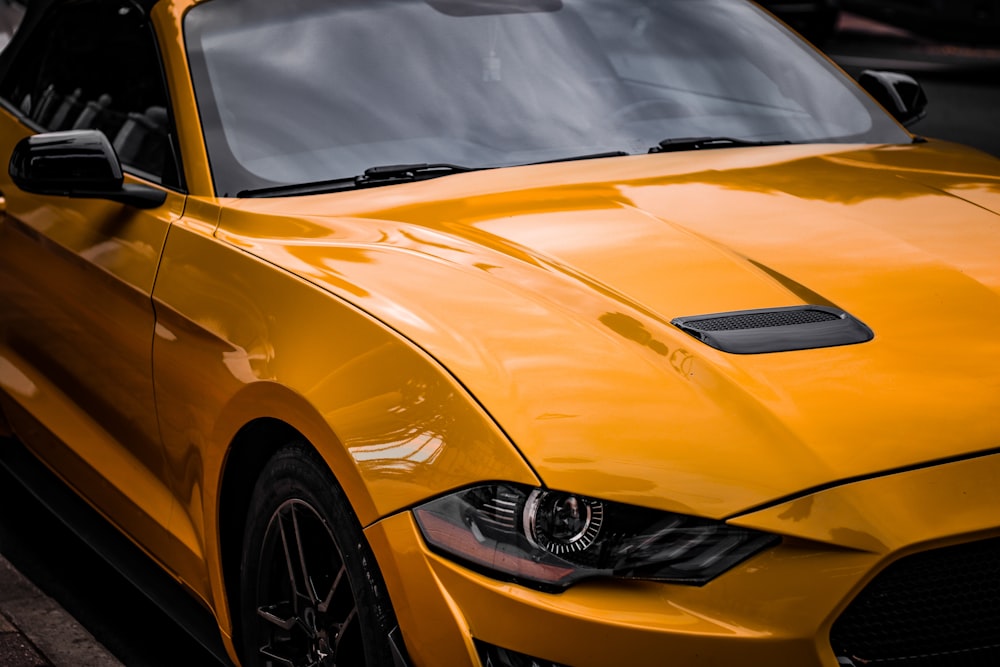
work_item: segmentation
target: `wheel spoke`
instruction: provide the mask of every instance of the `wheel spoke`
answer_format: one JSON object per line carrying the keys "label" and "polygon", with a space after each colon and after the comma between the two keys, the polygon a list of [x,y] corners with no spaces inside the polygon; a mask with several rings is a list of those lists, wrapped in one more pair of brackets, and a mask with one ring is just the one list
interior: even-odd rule
{"label": "wheel spoke", "polygon": [[346,567],[341,565],[335,578],[331,585],[327,594],[324,598],[317,606],[317,610],[321,613],[325,614],[328,610],[335,594],[340,586],[341,582],[347,583],[346,579],[347,575]]}
{"label": "wheel spoke", "polygon": [[286,631],[290,630],[299,622],[297,616],[286,617],[275,612],[283,605],[279,604],[258,608],[258,616],[274,626]]}
{"label": "wheel spoke", "polygon": [[299,600],[300,594],[298,588],[298,584],[295,573],[295,563],[296,559],[291,552],[291,547],[287,530],[284,512],[279,511],[277,515],[278,530],[282,545],[284,557],[284,563],[291,589],[293,610],[297,615],[299,612]]}
{"label": "wheel spoke", "polygon": [[350,612],[343,623],[333,625],[336,630],[336,636],[333,645],[333,651],[335,659],[340,657],[341,651],[341,645],[348,633],[349,626],[357,620],[357,606],[353,606]]}
{"label": "wheel spoke", "polygon": [[318,600],[312,579],[310,575],[302,542],[302,534],[294,504],[291,509],[291,516],[293,525],[293,529],[298,555],[299,566],[301,569],[302,580],[310,603],[315,606]]}
{"label": "wheel spoke", "polygon": [[319,657],[314,660],[310,658],[306,658],[303,662],[298,662],[295,657],[289,657],[277,651],[271,646],[266,646],[260,649],[260,655],[285,667],[321,667],[323,663],[324,657]]}
{"label": "wheel spoke", "polygon": [[286,667],[296,667],[295,662],[291,659],[277,654],[268,647],[264,647],[259,650],[261,655],[268,659]]}

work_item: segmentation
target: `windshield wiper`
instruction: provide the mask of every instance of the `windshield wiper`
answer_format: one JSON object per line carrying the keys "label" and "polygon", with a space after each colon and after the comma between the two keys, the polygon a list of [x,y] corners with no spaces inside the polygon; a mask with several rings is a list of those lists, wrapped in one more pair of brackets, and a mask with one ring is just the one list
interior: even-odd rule
{"label": "windshield wiper", "polygon": [[283,185],[240,191],[236,196],[242,198],[291,196],[335,192],[359,188],[372,187],[425,180],[438,177],[484,169],[444,163],[429,164],[424,162],[415,164],[401,164],[377,166],[366,169],[364,173],[356,176],[298,184]]}
{"label": "windshield wiper", "polygon": [[399,182],[409,182],[474,171],[481,169],[446,163],[438,163],[432,164],[418,163],[416,164],[401,164],[377,166],[366,169],[364,174],[356,177],[355,182],[359,187]]}
{"label": "windshield wiper", "polygon": [[600,159],[612,157],[621,157],[631,155],[627,151],[610,151],[557,158],[538,162],[527,163],[533,165],[552,164],[556,163]]}
{"label": "windshield wiper", "polygon": [[794,143],[788,140],[778,141],[753,141],[721,136],[715,137],[708,136],[704,137],[669,138],[659,142],[657,146],[652,147],[648,152],[653,153],[737,147],[784,145]]}

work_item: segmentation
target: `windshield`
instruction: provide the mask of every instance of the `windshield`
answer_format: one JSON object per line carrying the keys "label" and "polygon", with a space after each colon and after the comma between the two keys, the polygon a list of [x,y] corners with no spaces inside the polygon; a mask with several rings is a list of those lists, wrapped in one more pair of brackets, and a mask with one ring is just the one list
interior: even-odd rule
{"label": "windshield", "polygon": [[903,143],[910,137],[828,62],[752,4],[739,0],[281,0],[215,0],[193,7],[185,20],[185,35],[216,188],[221,197],[262,188],[351,177],[375,166],[438,163],[480,168],[550,161],[603,153],[644,153],[664,140],[697,137],[726,137],[748,142],[834,142]]}

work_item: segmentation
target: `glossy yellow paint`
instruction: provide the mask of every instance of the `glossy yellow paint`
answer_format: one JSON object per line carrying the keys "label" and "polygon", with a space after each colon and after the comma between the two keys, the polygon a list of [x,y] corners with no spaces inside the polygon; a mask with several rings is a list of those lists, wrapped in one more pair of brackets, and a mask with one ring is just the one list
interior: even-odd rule
{"label": "glossy yellow paint", "polygon": [[[170,517],[176,505],[163,481],[163,460],[151,386],[150,345],[153,321],[149,300],[167,230],[183,211],[184,197],[170,192],[166,204],[148,213],[97,200],[81,200],[53,203],[23,194],[5,180],[6,218],[0,243],[0,280],[4,292],[2,362],[13,377],[19,378],[16,386],[4,383],[7,394],[47,433],[45,458],[66,460],[58,469],[90,500],[142,543],[171,541]],[[7,116],[0,117],[0,151],[9,156],[15,141],[29,132]],[[29,429],[12,410],[9,416],[20,433]]]}
{"label": "glossy yellow paint", "polygon": [[[244,200],[223,212],[217,236],[353,302],[421,345],[459,377],[511,436],[549,486],[720,518],[806,487],[995,447],[1000,440],[995,418],[1000,379],[979,361],[1000,353],[996,214],[940,191],[948,181],[957,191],[1000,192],[1000,180],[988,172],[991,162],[965,152],[967,173],[920,170],[935,160],[957,162],[960,149],[925,145],[903,149],[800,146],[616,159],[581,165],[524,167],[401,186],[378,199],[362,191],[294,200]],[[835,304],[873,327],[877,339],[866,345],[742,357],[707,349],[668,324],[676,316],[805,303]],[[947,352],[947,363],[930,367],[926,318],[931,307],[950,328],[933,331],[934,345]],[[950,234],[949,221],[961,219],[962,235]],[[791,175],[817,173],[806,182]]]}
{"label": "glossy yellow paint", "polygon": [[478,665],[470,637],[578,667],[601,667],[611,664],[640,664],[656,655],[672,664],[725,665],[741,664],[798,667],[835,667],[827,638],[836,616],[869,580],[891,562],[914,551],[1000,534],[993,509],[1000,500],[1000,454],[840,485],[735,519],[731,523],[773,532],[784,537],[782,545],[752,558],[701,588],[644,582],[586,581],[557,596],[484,578],[427,552],[409,514],[396,515],[368,528],[367,535],[381,561],[394,563],[384,571],[406,634],[407,645],[418,664]]}
{"label": "glossy yellow paint", "polygon": [[[909,148],[786,147],[679,157],[628,158],[583,166],[529,167],[397,187],[377,198],[356,192],[292,200],[239,201],[224,209],[216,236],[354,304],[420,345],[453,372],[509,434],[547,485],[615,500],[723,518],[810,487],[997,448],[1000,387],[993,368],[980,362],[998,353],[997,281],[988,258],[997,256],[996,214],[979,207],[997,201],[1000,185],[991,160],[952,146],[934,145]],[[428,659],[450,645],[455,665],[469,659],[469,635],[583,665],[600,650],[592,646],[564,655],[552,652],[554,631],[530,638],[531,627],[551,626],[552,596],[532,593],[538,617],[504,599],[522,589],[485,580],[425,554],[405,514],[369,530],[402,600],[421,600],[417,619],[402,611],[404,633]],[[702,653],[717,633],[695,624],[689,648],[675,636],[716,604],[715,623],[731,623],[733,599],[758,600],[780,580],[792,596],[809,581],[812,615],[792,605],[749,634],[722,645],[720,665],[751,650],[780,664],[822,664],[826,617],[883,558],[866,554],[835,554],[794,543],[764,557],[778,560],[773,580],[735,596],[732,583],[715,603],[690,589],[657,587],[650,611],[667,598],[694,611],[642,640],[622,630],[621,642],[642,655],[669,636],[671,651]],[[666,324],[673,316],[798,303],[830,303],[847,309],[876,329],[876,340],[866,345],[737,358],[700,346]],[[613,605],[602,598],[566,614],[566,633],[579,624],[599,635]],[[825,607],[814,598],[818,566],[838,572]],[[814,171],[825,188],[804,191],[795,174]],[[929,307],[956,328],[924,330]],[[439,587],[438,611],[431,613],[426,587]],[[625,613],[641,603],[624,594],[615,604]],[[964,237],[949,233],[949,221],[961,219]],[[955,166],[954,171],[929,168],[934,163]],[[932,493],[925,502],[951,502]],[[609,240],[601,223],[617,230]],[[633,620],[613,624],[635,630]]]}
{"label": "glossy yellow paint", "polygon": [[[442,491],[472,483],[485,476],[538,483],[530,469],[459,385],[419,350],[346,304],[291,275],[276,273],[272,266],[212,237],[212,206],[202,206],[210,220],[184,219],[171,228],[155,293],[157,328],[153,362],[159,370],[155,383],[168,474],[185,513],[196,526],[197,550],[217,554],[219,483],[230,443],[243,426],[266,417],[291,424],[324,455],[351,499],[358,517],[364,524],[425,498],[429,490]],[[209,559],[215,587],[207,599],[225,600],[217,559]],[[195,390],[200,400],[189,400]]]}
{"label": "glossy yellow paint", "polygon": [[172,105],[177,112],[173,118],[182,159],[183,170],[188,192],[201,195],[213,193],[210,168],[204,144],[198,109],[186,57],[183,34],[183,16],[193,3],[183,0],[162,0],[153,7],[151,16],[162,56],[167,83]]}
{"label": "glossy yellow paint", "polygon": [[[411,656],[417,665],[475,665],[473,637],[581,667],[645,662],[652,654],[683,664],[834,665],[825,638],[836,612],[885,564],[913,550],[997,533],[997,457],[985,456],[929,467],[1000,448],[1000,378],[992,361],[1000,357],[1000,169],[990,157],[939,142],[901,147],[809,145],[664,154],[495,170],[375,189],[284,199],[231,200],[215,198],[180,27],[189,1],[163,0],[152,11],[175,113],[188,193],[169,192],[166,206],[143,214],[105,201],[28,197],[0,174],[5,206],[0,242],[0,435],[8,420],[21,439],[213,611],[227,640],[232,633],[220,544],[222,481],[238,432],[261,418],[282,421],[315,446],[345,489],[385,575]],[[428,498],[487,479],[520,482],[739,523],[782,535],[786,541],[701,588],[634,582],[587,582],[556,596],[485,578],[427,552],[408,510]],[[676,316],[808,303],[837,305],[871,326],[876,339],[862,345],[743,357],[710,349],[668,324]],[[30,130],[0,111],[0,156]]]}

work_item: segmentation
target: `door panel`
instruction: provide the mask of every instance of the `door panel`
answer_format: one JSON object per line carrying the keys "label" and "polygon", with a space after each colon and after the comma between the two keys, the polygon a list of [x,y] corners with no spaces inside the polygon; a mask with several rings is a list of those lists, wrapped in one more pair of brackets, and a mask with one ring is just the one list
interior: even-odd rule
{"label": "door panel", "polygon": [[[141,540],[153,527],[142,526],[147,520],[164,528],[169,524],[172,502],[163,482],[164,468],[152,389],[151,351],[154,320],[150,295],[167,228],[182,213],[184,196],[169,192],[166,205],[148,212],[105,201],[31,196],[18,191],[6,181],[1,187],[7,195],[7,209],[0,235],[0,386],[69,452],[61,452],[52,441],[43,453],[47,462],[118,523]],[[33,427],[29,433],[18,433],[36,450],[48,441]],[[106,506],[108,484],[122,495],[119,505]],[[14,428],[24,431],[25,421]]]}
{"label": "door panel", "polygon": [[69,0],[55,4],[37,4],[28,10],[44,13],[25,22],[18,40],[3,54],[7,62],[0,82],[0,160],[7,162],[16,142],[34,130],[51,132],[90,127],[106,133],[131,181],[162,187],[168,195],[163,206],[145,211],[104,200],[28,195],[12,185],[6,168],[0,169],[0,187],[7,199],[0,229],[0,400],[16,434],[73,487],[175,573],[202,559],[189,522],[181,520],[168,480],[157,420],[152,377],[152,342],[155,321],[151,295],[168,229],[182,215],[185,204],[169,97],[153,28],[143,6],[130,0]]}

